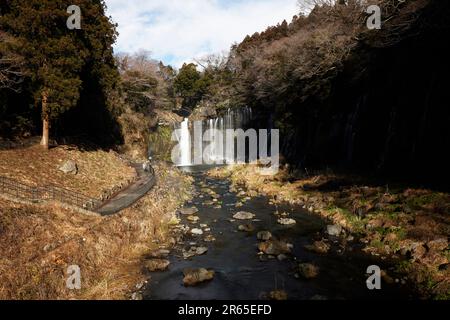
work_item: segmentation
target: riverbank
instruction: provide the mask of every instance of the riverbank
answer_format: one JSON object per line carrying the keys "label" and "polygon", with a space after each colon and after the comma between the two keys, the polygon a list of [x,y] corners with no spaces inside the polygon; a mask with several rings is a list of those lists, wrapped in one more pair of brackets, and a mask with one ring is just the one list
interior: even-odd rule
{"label": "riverbank", "polygon": [[[130,208],[116,215],[108,217],[85,214],[64,208],[57,204],[35,205],[22,204],[0,199],[0,299],[129,299],[137,284],[147,279],[142,266],[146,254],[164,244],[168,238],[168,222],[172,219],[176,209],[190,197],[191,179],[166,163],[156,163],[155,167],[158,183],[152,191]],[[71,290],[66,287],[67,269],[71,265],[80,266],[81,278],[81,290]]]}
{"label": "riverbank", "polygon": [[286,202],[293,205],[299,205],[311,212],[319,215],[342,227],[349,233],[355,234],[365,246],[364,251],[383,258],[394,255],[403,256],[397,266],[398,271],[406,275],[417,287],[423,295],[439,299],[450,299],[450,276],[448,238],[450,234],[450,194],[424,189],[417,189],[395,186],[366,185],[360,178],[327,174],[320,174],[307,177],[297,177],[282,169],[276,176],[264,176],[259,174],[259,169],[255,164],[247,166],[234,166],[211,170],[209,176],[230,179],[234,187],[244,186],[249,197],[260,195],[269,196],[274,204]]}

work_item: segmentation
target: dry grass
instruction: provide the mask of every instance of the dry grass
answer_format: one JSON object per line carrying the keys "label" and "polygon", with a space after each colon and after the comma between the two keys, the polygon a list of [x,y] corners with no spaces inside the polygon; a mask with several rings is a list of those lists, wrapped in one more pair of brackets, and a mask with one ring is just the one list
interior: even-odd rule
{"label": "dry grass", "polygon": [[[106,191],[110,190],[119,185],[127,185],[136,175],[135,170],[123,163],[115,152],[106,152],[101,150],[91,151],[82,151],[75,147],[60,146],[44,152],[39,146],[32,146],[30,147],[18,148],[6,150],[0,150],[0,175],[14,179],[33,186],[43,186],[54,184],[86,195],[92,197],[99,198]],[[72,160],[76,162],[78,167],[78,175],[65,174],[57,169],[68,160]]]}
{"label": "dry grass", "polygon": [[[171,218],[177,207],[189,197],[191,181],[175,169],[160,164],[156,166],[159,184],[147,196],[130,208],[117,215],[109,217],[82,214],[78,212],[65,209],[56,204],[39,206],[23,205],[0,199],[0,299],[121,299],[128,298],[135,285],[145,278],[142,269],[142,260],[145,255],[167,239],[167,221]],[[69,265],[77,265],[81,267],[82,287],[80,291],[67,290],[66,285],[66,271]]]}

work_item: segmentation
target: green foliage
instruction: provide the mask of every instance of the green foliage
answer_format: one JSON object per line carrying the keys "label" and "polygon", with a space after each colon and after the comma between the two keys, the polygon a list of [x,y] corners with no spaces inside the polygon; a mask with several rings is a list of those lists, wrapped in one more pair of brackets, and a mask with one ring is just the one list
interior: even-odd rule
{"label": "green foliage", "polygon": [[[117,83],[118,75],[112,53],[112,45],[116,39],[117,34],[114,26],[105,14],[105,5],[103,0],[75,0],[69,3],[63,0],[9,0],[1,4],[0,29],[9,33],[14,39],[5,50],[23,59],[23,67],[28,78],[27,87],[23,88],[34,100],[35,106],[40,107],[44,96],[47,100],[47,107],[43,116],[48,116],[52,119],[57,119],[63,114],[78,105],[84,82],[96,83],[105,99],[109,92]],[[81,30],[69,30],[66,25],[68,17],[67,9],[72,3],[81,7],[82,21]]]}
{"label": "green foliage", "polygon": [[31,78],[34,96],[36,104],[40,103],[43,95],[48,96],[48,107],[47,111],[49,116],[55,117],[75,105],[79,97],[81,82],[79,74],[83,65],[83,58],[88,55],[85,49],[79,46],[74,33],[63,31],[67,17],[65,1],[18,1],[11,2],[11,11],[2,17],[2,27],[6,27],[18,40],[17,45],[11,49],[24,55],[26,69]]}
{"label": "green foliage", "polygon": [[155,131],[150,133],[149,138],[149,142],[152,152],[152,157],[156,160],[171,162],[171,151],[176,143],[171,140],[173,130],[169,127],[159,126]]}
{"label": "green foliage", "polygon": [[192,63],[188,64],[184,64],[180,70],[174,81],[174,87],[175,93],[183,99],[183,107],[194,108],[207,92],[212,82],[211,74],[207,73],[202,74],[197,70],[197,66]]}
{"label": "green foliage", "polygon": [[407,260],[403,260],[398,263],[397,262],[396,268],[396,272],[403,274],[406,274],[410,272],[413,265],[411,261]]}

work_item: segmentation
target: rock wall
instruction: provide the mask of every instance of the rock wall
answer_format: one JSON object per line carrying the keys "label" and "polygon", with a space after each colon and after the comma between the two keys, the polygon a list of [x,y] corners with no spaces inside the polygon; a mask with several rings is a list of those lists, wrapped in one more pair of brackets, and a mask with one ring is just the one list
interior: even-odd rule
{"label": "rock wall", "polygon": [[[438,20],[446,17],[445,12],[450,12],[448,3],[441,2],[441,6],[433,6],[417,27],[412,29],[402,40],[391,46],[377,47],[362,42],[345,64],[344,70],[332,82],[331,94],[324,100],[314,97],[291,105],[292,114],[290,128],[282,132],[282,152],[287,161],[301,168],[315,168],[332,167],[387,175],[391,177],[412,178],[423,181],[443,184],[449,177],[450,156],[447,150],[450,144],[450,102],[449,74],[450,68],[448,42],[449,20]],[[270,112],[260,113],[259,124],[272,127],[278,116]]]}

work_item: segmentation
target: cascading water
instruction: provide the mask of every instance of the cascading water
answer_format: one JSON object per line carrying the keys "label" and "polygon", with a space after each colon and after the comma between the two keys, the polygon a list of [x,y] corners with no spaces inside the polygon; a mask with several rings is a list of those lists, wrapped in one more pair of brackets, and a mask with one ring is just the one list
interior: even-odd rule
{"label": "cascading water", "polygon": [[187,166],[191,165],[191,136],[189,128],[189,120],[185,119],[181,124],[180,136],[179,141],[181,157],[180,158],[180,166]]}
{"label": "cascading water", "polygon": [[[243,129],[245,126],[252,118],[252,113],[250,108],[244,107],[246,108],[232,109],[228,109],[224,116],[213,119],[206,120],[202,122],[202,130],[201,134],[203,143],[202,144],[202,150],[210,150],[203,155],[207,162],[222,163],[234,163],[236,159],[229,159],[225,156],[226,134],[227,130],[232,130]],[[178,166],[190,166],[194,165],[193,156],[195,152],[193,149],[193,138],[196,134],[194,131],[194,127],[186,118],[180,125],[177,137],[178,142],[179,142],[180,154]],[[209,133],[207,139],[209,141],[204,141],[203,136],[207,131]]]}

